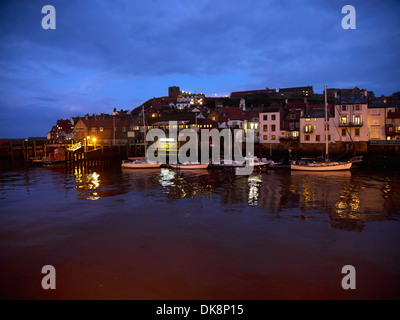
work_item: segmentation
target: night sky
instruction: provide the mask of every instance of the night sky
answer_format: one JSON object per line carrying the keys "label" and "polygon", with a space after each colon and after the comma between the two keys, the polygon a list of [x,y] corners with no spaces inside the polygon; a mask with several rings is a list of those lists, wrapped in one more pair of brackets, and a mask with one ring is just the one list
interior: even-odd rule
{"label": "night sky", "polygon": [[[400,90],[400,1],[281,1],[190,0],[102,1],[98,0],[70,1],[8,1],[0,0],[0,138],[23,138],[31,136],[45,136],[58,119],[95,113],[112,113],[113,108],[132,109],[151,98],[168,95],[168,86],[176,85],[187,91],[204,93],[208,96],[229,95],[232,91],[312,85],[316,93],[322,93],[324,84],[332,88],[365,88],[375,92],[375,96],[388,95]],[[356,10],[356,30],[342,29],[342,6],[352,4]],[[56,30],[42,29],[42,7],[49,4],[56,8]]]}

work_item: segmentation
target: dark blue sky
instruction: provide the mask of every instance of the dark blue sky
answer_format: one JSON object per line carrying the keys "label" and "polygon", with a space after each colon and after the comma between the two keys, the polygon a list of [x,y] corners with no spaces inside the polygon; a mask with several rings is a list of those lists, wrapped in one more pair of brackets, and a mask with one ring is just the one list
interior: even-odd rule
{"label": "dark blue sky", "polygon": [[[80,115],[105,112],[111,113],[113,108],[133,109],[150,98],[167,95],[168,86],[176,85],[187,91],[202,92],[209,96],[230,94],[231,91],[313,85],[315,92],[322,93],[323,87],[350,88],[356,86],[374,91],[377,96],[388,95],[400,90],[400,1],[345,1],[233,0],[152,0],[140,1],[130,0],[112,1],[90,0],[78,1],[40,0],[28,1],[1,1],[0,3],[0,138],[24,138],[30,136],[45,136],[57,119]],[[47,3],[56,8],[56,30],[45,30],[41,28],[42,8]],[[356,8],[356,30],[344,30],[341,25],[342,17],[341,9],[348,3]]]}

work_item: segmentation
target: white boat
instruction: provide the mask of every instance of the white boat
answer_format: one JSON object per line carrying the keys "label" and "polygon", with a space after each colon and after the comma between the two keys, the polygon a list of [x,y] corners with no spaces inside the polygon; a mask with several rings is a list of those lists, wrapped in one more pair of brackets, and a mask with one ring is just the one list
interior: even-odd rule
{"label": "white boat", "polygon": [[161,164],[156,162],[151,162],[146,159],[147,150],[146,139],[146,128],[145,121],[144,106],[142,106],[143,123],[144,133],[144,135],[145,157],[137,159],[133,158],[128,158],[128,160],[123,161],[121,167],[125,169],[151,169],[160,168]]}
{"label": "white boat", "polygon": [[325,127],[324,125],[325,131],[325,139],[326,143],[325,148],[325,160],[320,162],[314,161],[310,159],[301,159],[297,162],[292,162],[290,166],[291,170],[306,171],[331,171],[350,170],[354,161],[351,160],[343,162],[330,162],[328,157],[329,153],[328,134],[327,128],[328,122],[327,99],[327,88],[325,85]]}
{"label": "white boat", "polygon": [[161,163],[152,163],[144,159],[142,160],[134,160],[124,161],[121,166],[122,168],[127,169],[150,169],[159,168],[161,165]]}
{"label": "white boat", "polygon": [[260,160],[259,158],[255,157],[247,157],[245,158],[249,165],[254,167],[256,169],[266,169],[270,166],[271,162],[271,161],[265,159]]}
{"label": "white boat", "polygon": [[207,169],[209,165],[208,163],[204,164],[198,163],[193,163],[187,162],[189,163],[179,164],[169,164],[170,167],[174,169],[189,170]]}

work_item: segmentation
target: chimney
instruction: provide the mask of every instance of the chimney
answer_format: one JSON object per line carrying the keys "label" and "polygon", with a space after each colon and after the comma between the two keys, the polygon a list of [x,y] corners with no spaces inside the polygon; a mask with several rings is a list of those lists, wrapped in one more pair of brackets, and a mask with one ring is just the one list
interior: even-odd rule
{"label": "chimney", "polygon": [[364,92],[365,97],[369,96],[368,95],[367,89],[365,89]]}

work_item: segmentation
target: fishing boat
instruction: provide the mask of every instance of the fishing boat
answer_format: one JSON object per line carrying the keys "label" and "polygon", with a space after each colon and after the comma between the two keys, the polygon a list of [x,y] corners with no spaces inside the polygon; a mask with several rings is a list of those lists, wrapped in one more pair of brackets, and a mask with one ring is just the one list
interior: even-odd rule
{"label": "fishing boat", "polygon": [[147,153],[146,134],[145,116],[144,111],[144,106],[142,106],[143,123],[144,133],[144,134],[145,157],[140,159],[134,158],[128,158],[128,160],[123,161],[121,167],[125,169],[150,169],[159,168],[161,167],[161,163],[150,161],[146,158]]}
{"label": "fishing boat", "polygon": [[188,162],[183,164],[177,163],[173,164],[169,164],[170,167],[174,169],[187,170],[192,170],[207,169],[209,165],[208,163],[202,164],[198,162]]}
{"label": "fishing boat", "polygon": [[325,134],[325,159],[321,161],[317,161],[309,158],[304,158],[297,161],[291,161],[290,167],[292,170],[305,171],[331,171],[350,170],[354,161],[350,160],[341,162],[331,162],[329,159],[328,129],[327,131],[328,122],[327,93],[327,88],[325,85],[325,124],[324,128]]}

